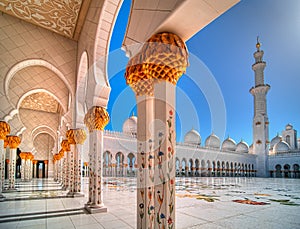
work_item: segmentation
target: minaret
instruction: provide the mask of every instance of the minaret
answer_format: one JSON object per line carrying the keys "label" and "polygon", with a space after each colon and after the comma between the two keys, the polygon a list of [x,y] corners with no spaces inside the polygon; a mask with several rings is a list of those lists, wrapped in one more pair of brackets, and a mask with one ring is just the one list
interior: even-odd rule
{"label": "minaret", "polygon": [[254,96],[254,106],[253,129],[253,151],[257,156],[256,164],[257,176],[260,177],[269,177],[268,168],[268,155],[269,133],[269,122],[267,112],[267,108],[266,95],[270,88],[270,86],[264,82],[264,70],[267,63],[262,60],[264,53],[260,48],[261,45],[257,37],[256,51],[254,54],[255,62],[252,66],[252,68],[255,73],[255,86],[250,89],[250,93]]}

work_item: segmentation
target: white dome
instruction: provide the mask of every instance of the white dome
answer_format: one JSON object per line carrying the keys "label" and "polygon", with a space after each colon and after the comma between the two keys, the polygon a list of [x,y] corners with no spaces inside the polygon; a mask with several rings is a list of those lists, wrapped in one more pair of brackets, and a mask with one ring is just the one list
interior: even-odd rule
{"label": "white dome", "polygon": [[227,139],[226,138],[222,144],[222,150],[231,151],[235,151],[237,146],[236,145],[235,141],[229,137]]}
{"label": "white dome", "polygon": [[248,153],[249,151],[249,147],[247,143],[245,141],[241,140],[237,145],[236,150],[236,152],[241,153]]}
{"label": "white dome", "polygon": [[197,131],[193,129],[188,132],[186,134],[184,138],[184,143],[192,144],[197,145],[201,145],[201,137],[199,133],[198,131],[197,133]]}
{"label": "white dome", "polygon": [[277,136],[274,137],[271,141],[270,145],[270,149],[274,149],[273,148],[275,145],[276,144],[282,140],[282,138],[278,133]]}
{"label": "white dome", "polygon": [[287,142],[283,141],[279,141],[281,142],[276,143],[273,150],[275,154],[280,153],[284,153],[290,151],[290,148]]}
{"label": "white dome", "polygon": [[209,148],[215,148],[219,149],[220,147],[220,141],[219,137],[212,133],[210,136],[209,135],[205,141],[205,146]]}
{"label": "white dome", "polygon": [[137,133],[137,117],[132,115],[132,116],[127,119],[123,124],[123,132],[128,134],[132,134],[136,135]]}

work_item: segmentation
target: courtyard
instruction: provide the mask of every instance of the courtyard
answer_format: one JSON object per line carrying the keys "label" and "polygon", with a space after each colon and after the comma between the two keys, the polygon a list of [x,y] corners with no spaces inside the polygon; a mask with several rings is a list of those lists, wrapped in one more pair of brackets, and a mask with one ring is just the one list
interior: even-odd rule
{"label": "courtyard", "polygon": [[[229,177],[224,178],[212,177],[196,177],[192,178],[178,177],[176,181],[176,228],[265,228],[300,228],[300,220],[299,216],[300,208],[300,183],[298,179],[288,179]],[[108,209],[107,213],[88,214],[83,208],[87,200],[88,179],[84,178],[83,187],[85,197],[68,198],[60,186],[51,179],[34,179],[31,183],[19,182],[15,192],[4,193],[6,200],[0,203],[0,228],[37,228],[41,229],[45,228],[66,229],[77,228],[93,229],[102,228],[136,228],[136,178],[115,177],[105,177],[103,186],[104,192],[104,203]]]}

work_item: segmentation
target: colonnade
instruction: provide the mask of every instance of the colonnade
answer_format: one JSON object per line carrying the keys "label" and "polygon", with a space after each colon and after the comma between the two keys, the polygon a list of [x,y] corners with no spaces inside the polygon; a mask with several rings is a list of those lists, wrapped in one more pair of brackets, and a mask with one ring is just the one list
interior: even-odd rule
{"label": "colonnade", "polygon": [[299,164],[295,163],[296,164],[292,164],[292,166],[289,164],[276,164],[274,168],[270,168],[271,170],[269,171],[270,175],[270,177],[279,178],[300,178],[300,168]]}
{"label": "colonnade", "polygon": [[[125,77],[127,84],[134,90],[136,97],[138,114],[137,149],[136,167],[137,175],[137,228],[175,228],[175,152],[176,140],[175,121],[176,117],[175,100],[175,91],[177,82],[188,66],[188,53],[184,42],[175,34],[165,32],[153,35],[143,46],[139,53],[132,57],[127,65]],[[103,130],[109,120],[109,115],[104,107],[95,105],[90,108],[85,116],[84,121],[89,130],[89,186],[88,201],[84,207],[91,213],[106,211],[103,201],[102,184],[103,150]],[[81,161],[82,145],[86,137],[83,129],[69,129],[66,134],[66,138],[61,143],[61,151],[53,156],[54,166],[54,179],[62,184],[65,189],[69,191],[69,195],[74,196],[81,192]],[[15,170],[16,147],[20,144],[20,139],[15,136],[6,136],[10,148],[11,160],[10,173]],[[14,179],[10,176],[9,188],[14,188]],[[123,168],[129,166],[124,163]],[[116,168],[113,162],[112,167]]]}
{"label": "colonnade", "polygon": [[[15,183],[16,159],[17,161],[17,149],[20,143],[21,143],[21,139],[17,136],[9,135],[10,133],[10,128],[9,124],[3,121],[0,121],[0,200],[4,200],[3,191],[7,191],[16,190]],[[7,163],[8,167],[8,184],[9,185],[5,186],[5,162]],[[8,154],[10,158],[6,158],[6,154]]]}
{"label": "colonnade", "polygon": [[195,159],[189,159],[188,162],[185,158],[180,161],[177,157],[176,160],[176,176],[193,177],[193,176],[200,177],[256,177],[256,171],[254,167],[254,164],[246,163],[222,161],[215,161]]}
{"label": "colonnade", "polygon": [[81,167],[82,149],[82,145],[86,138],[86,132],[82,129],[71,129],[66,132],[66,139],[62,140],[61,145],[61,149],[58,153],[53,156],[54,170],[54,180],[61,183],[63,189],[68,190],[68,196],[84,196],[81,192]]}
{"label": "colonnade", "polygon": [[36,159],[34,162],[34,155],[30,152],[21,152],[19,156],[20,156],[21,160],[21,180],[24,181],[28,181],[32,180],[33,177],[36,177],[36,167],[37,163]]}

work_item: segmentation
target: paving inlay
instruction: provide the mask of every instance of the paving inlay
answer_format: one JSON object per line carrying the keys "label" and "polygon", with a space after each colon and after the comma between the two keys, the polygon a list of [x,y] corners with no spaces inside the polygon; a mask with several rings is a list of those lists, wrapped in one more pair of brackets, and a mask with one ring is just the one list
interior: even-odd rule
{"label": "paving inlay", "polygon": [[[300,228],[300,179],[232,178],[200,178],[176,178],[176,228],[278,228]],[[8,200],[0,203],[0,228],[56,228],[62,228],[66,229],[73,228],[136,228],[136,185],[135,178],[114,178],[104,177],[104,203],[108,209],[107,213],[89,214],[82,208],[87,201],[88,178],[84,178],[83,189],[86,197],[66,198],[67,191],[62,191],[59,185],[50,179],[35,180],[30,183],[20,182],[16,192],[3,193]]]}

